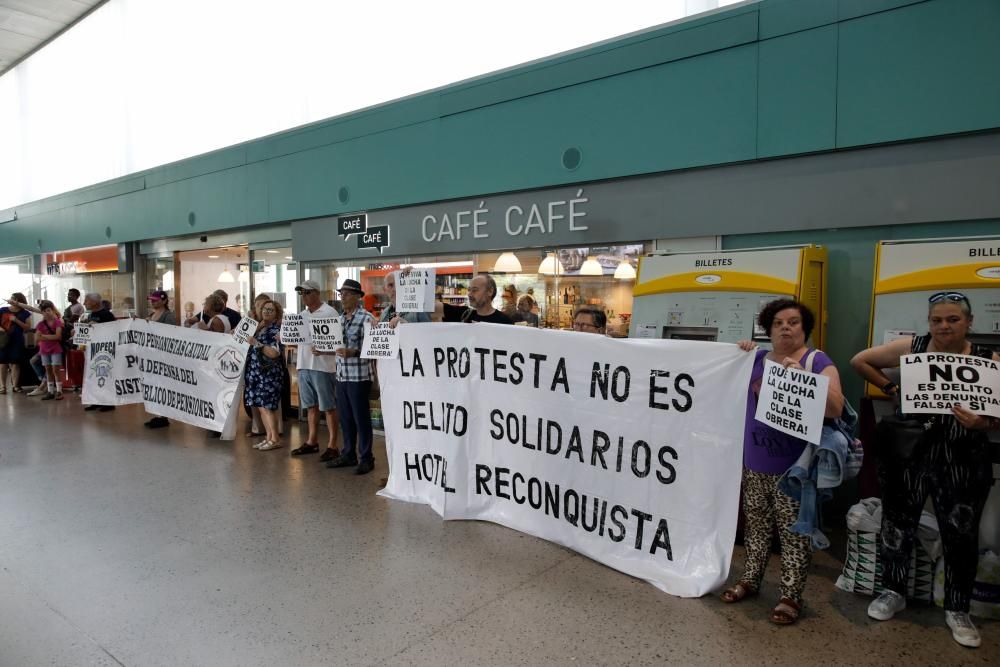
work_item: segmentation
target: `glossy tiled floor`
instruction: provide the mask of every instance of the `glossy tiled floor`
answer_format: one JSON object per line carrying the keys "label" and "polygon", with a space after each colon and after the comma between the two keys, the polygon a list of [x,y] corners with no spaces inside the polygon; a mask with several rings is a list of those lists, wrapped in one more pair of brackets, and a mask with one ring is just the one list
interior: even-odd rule
{"label": "glossy tiled floor", "polygon": [[832,588],[840,565],[827,553],[816,557],[804,617],[797,627],[776,628],[765,619],[775,596],[773,568],[763,598],[728,607],[712,598],[679,600],[557,546],[491,524],[442,521],[427,508],[389,501],[374,496],[385,470],[382,456],[374,473],[365,477],[322,468],[314,456],[292,461],[287,449],[259,453],[242,436],[235,444],[209,440],[202,431],[176,424],[156,433],[142,429],[143,411],[124,407],[112,413],[83,413],[75,396],[57,404],[8,394],[0,401],[0,666],[81,665],[665,664],[996,664],[1000,651],[1000,623],[983,624],[984,647],[974,652],[953,643],[938,609],[910,609],[902,620],[879,624],[865,618],[866,601]]}

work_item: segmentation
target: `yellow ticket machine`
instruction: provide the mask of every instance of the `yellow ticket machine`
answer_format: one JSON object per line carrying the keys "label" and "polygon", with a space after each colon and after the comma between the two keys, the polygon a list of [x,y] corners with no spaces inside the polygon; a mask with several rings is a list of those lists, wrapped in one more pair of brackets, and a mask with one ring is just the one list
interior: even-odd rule
{"label": "yellow ticket machine", "polygon": [[[1000,351],[1000,237],[971,237],[963,238],[879,242],[877,248],[869,344],[875,345],[889,342],[895,338],[927,333],[928,298],[936,292],[951,290],[960,292],[969,298],[974,317],[970,340]],[[869,385],[866,389],[866,395],[875,398],[884,397],[880,390]]]}
{"label": "yellow ticket machine", "polygon": [[640,258],[638,273],[633,293],[634,299],[630,330],[631,337],[704,340],[734,343],[742,339],[751,338],[769,346],[769,336],[755,323],[762,306],[777,298],[794,298],[808,305],[818,319],[811,339],[814,346],[821,348],[825,337],[826,311],[826,248],[811,245],[725,251],[654,254]]}

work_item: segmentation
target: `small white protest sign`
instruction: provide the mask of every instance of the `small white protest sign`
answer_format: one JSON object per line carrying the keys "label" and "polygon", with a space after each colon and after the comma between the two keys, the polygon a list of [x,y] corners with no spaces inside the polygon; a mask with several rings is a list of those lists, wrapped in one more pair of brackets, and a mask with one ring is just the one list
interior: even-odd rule
{"label": "small white protest sign", "polygon": [[310,329],[303,315],[299,314],[285,314],[282,319],[280,334],[281,343],[288,345],[292,345],[307,344],[311,343]]}
{"label": "small white protest sign", "polygon": [[244,316],[238,323],[236,327],[232,331],[232,337],[239,343],[244,345],[247,341],[248,337],[252,336],[256,332],[259,322],[253,319],[248,316]]}
{"label": "small white protest sign", "polygon": [[829,384],[829,377],[803,370],[787,368],[770,360],[765,360],[764,371],[759,394],[755,419],[779,431],[815,444],[820,442]]}
{"label": "small white protest sign", "polygon": [[366,325],[366,329],[362,347],[361,358],[376,359],[389,359],[398,357],[399,351],[399,341],[396,328],[392,328],[389,322]]}
{"label": "small white protest sign", "polygon": [[90,343],[92,331],[91,329],[92,325],[87,323],[75,323],[73,326],[73,337],[72,341],[74,345],[85,345]]}
{"label": "small white protest sign", "polygon": [[906,414],[951,414],[951,407],[957,404],[974,413],[1000,418],[1000,362],[980,357],[942,353],[922,353],[907,355],[901,358],[901,409]]}
{"label": "small white protest sign", "polygon": [[425,312],[434,312],[436,270],[432,268],[427,269],[411,269],[407,275],[397,274],[395,308],[399,313]]}
{"label": "small white protest sign", "polygon": [[332,352],[344,347],[342,321],[337,317],[330,317],[326,318],[314,318],[310,320],[309,326],[313,347],[319,352]]}

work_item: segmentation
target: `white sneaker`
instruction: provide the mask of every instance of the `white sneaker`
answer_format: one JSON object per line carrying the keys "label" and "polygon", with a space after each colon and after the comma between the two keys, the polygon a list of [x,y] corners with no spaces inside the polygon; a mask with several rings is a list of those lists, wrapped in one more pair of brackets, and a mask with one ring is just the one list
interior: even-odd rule
{"label": "white sneaker", "polygon": [[972,648],[978,648],[981,644],[981,638],[977,629],[971,621],[968,613],[949,611],[945,612],[947,626],[951,629],[954,640],[961,645]]}
{"label": "white sneaker", "polygon": [[26,395],[30,397],[41,396],[46,395],[48,392],[47,387],[44,383],[35,388],[32,392],[31,392]]}
{"label": "white sneaker", "polygon": [[867,611],[869,617],[881,621],[890,620],[897,613],[906,609],[906,603],[905,597],[896,592],[886,589],[874,600],[870,604]]}
{"label": "white sneaker", "polygon": [[262,449],[265,445],[269,443],[269,441],[265,439],[253,445],[254,450],[255,449]]}
{"label": "white sneaker", "polygon": [[267,441],[261,446],[259,448],[260,451],[267,451],[280,448],[284,446],[282,442],[271,442]]}

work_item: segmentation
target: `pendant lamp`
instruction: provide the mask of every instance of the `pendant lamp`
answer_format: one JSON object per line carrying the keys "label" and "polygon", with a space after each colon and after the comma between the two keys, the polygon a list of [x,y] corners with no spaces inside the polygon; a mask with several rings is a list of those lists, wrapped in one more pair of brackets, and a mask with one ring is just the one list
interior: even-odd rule
{"label": "pendant lamp", "polygon": [[580,269],[580,275],[599,276],[603,276],[603,268],[600,263],[596,260],[594,256],[588,256],[587,260],[582,265]]}
{"label": "pendant lamp", "polygon": [[564,274],[565,270],[561,262],[558,258],[555,252],[550,252],[540,264],[538,272],[543,275],[560,275]]}
{"label": "pendant lamp", "polygon": [[232,273],[228,269],[224,269],[219,275],[216,282],[223,283],[234,283],[235,279]]}
{"label": "pendant lamp", "polygon": [[614,275],[614,279],[625,280],[632,280],[636,278],[636,273],[635,269],[627,259],[623,259],[616,269]]}
{"label": "pendant lamp", "polygon": [[503,273],[517,273],[522,270],[521,263],[513,252],[505,252],[500,255],[495,264],[493,270],[494,272]]}

